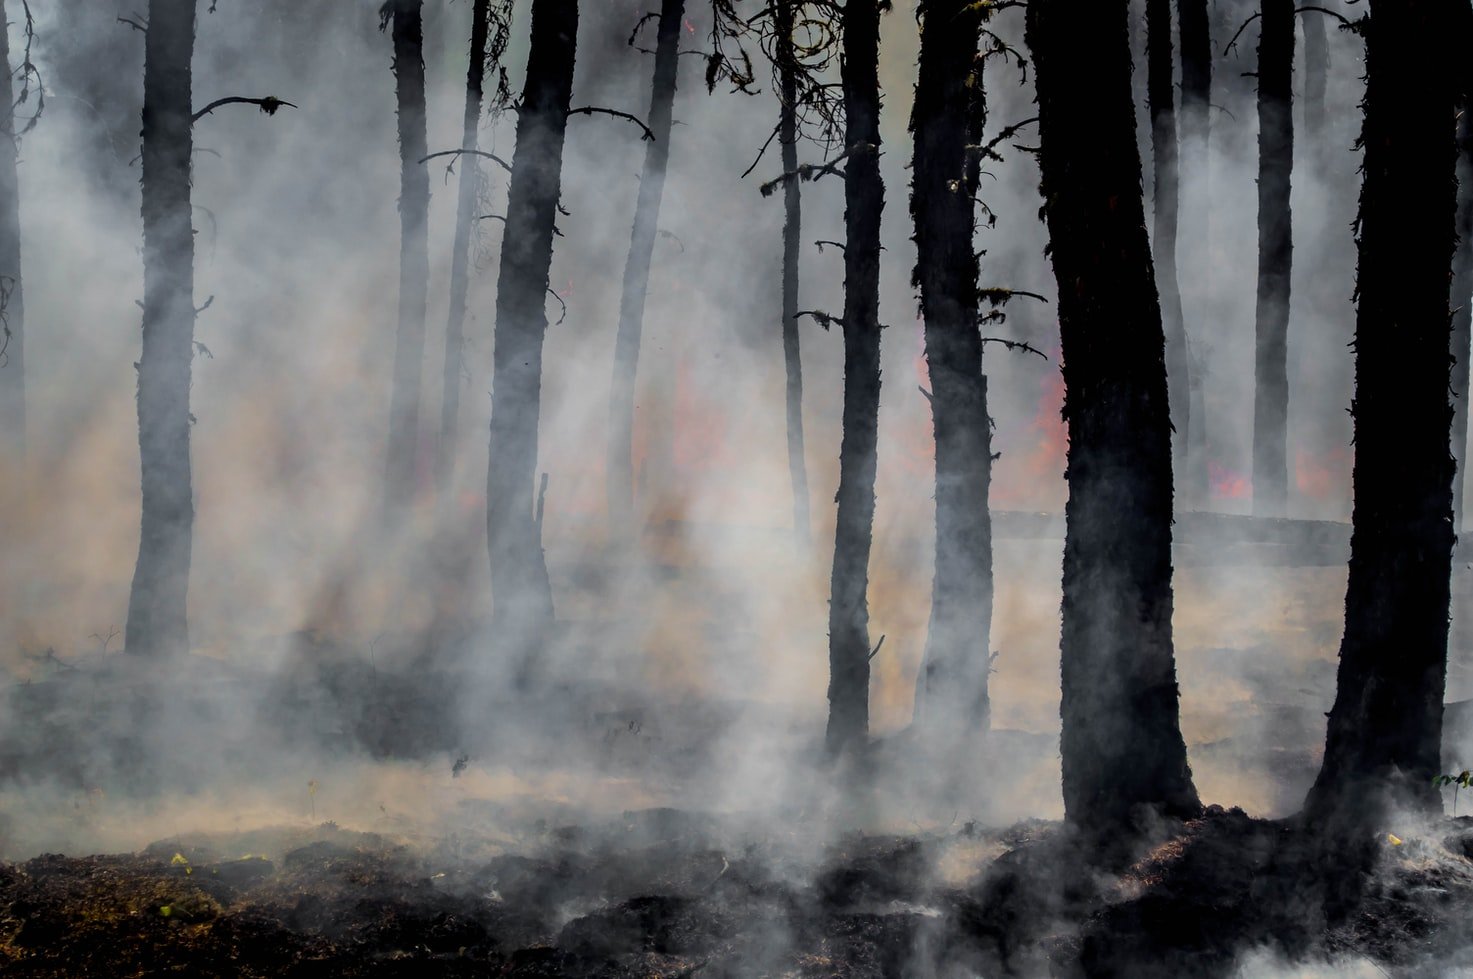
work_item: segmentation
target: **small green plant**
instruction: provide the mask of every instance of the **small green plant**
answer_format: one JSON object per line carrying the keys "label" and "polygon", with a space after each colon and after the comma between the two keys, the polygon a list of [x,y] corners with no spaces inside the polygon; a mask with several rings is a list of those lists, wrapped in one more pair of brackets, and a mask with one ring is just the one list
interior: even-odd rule
{"label": "small green plant", "polygon": [[1469,787],[1473,782],[1473,771],[1465,770],[1456,775],[1444,774],[1434,776],[1432,781],[1434,787],[1441,788],[1451,784],[1454,789],[1452,816],[1456,819],[1457,813],[1457,802],[1460,789]]}

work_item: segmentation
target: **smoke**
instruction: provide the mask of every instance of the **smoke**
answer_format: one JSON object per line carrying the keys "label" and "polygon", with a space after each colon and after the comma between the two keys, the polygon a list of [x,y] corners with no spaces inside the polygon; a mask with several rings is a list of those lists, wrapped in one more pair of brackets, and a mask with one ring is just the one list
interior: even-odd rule
{"label": "smoke", "polygon": [[[544,699],[515,690],[489,619],[483,505],[499,221],[482,220],[471,284],[456,483],[440,513],[431,496],[456,181],[434,160],[420,503],[393,539],[378,526],[398,273],[397,159],[389,40],[377,33],[376,0],[331,4],[225,1],[201,16],[193,86],[197,105],[224,95],[275,96],[298,104],[271,117],[237,105],[200,121],[194,172],[200,317],[192,399],[197,515],[189,620],[199,664],[128,691],[112,687],[137,541],[138,467],[134,398],[141,278],[136,151],[143,35],[120,23],[132,5],[73,0],[37,6],[37,58],[52,96],[39,127],[23,141],[22,194],[32,459],[0,470],[0,673],[11,681],[5,727],[22,727],[29,689],[51,691],[25,755],[27,792],[5,798],[5,857],[65,848],[133,849],[174,833],[319,819],[428,840],[472,827],[489,839],[527,823],[667,805],[760,818],[764,827],[818,812],[839,829],[906,829],[1060,816],[1057,755],[1060,522],[1038,538],[998,534],[993,743],[944,771],[910,771],[904,738],[930,608],[933,456],[907,208],[910,104],[918,39],[913,0],[883,18],[883,396],[870,602],[874,665],[872,728],[892,746],[884,787],[859,800],[831,791],[816,765],[827,683],[826,623],[843,364],[842,338],[801,320],[815,545],[805,554],[790,542],[779,323],[780,204],[756,193],[779,169],[775,150],[741,179],[778,117],[773,95],[705,94],[701,58],[682,58],[670,167],[650,288],[635,430],[636,484],[649,527],[636,571],[604,558],[604,436],[619,288],[643,150],[636,129],[613,117],[575,117],[570,126],[552,288],[543,391],[540,470],[547,472],[545,539],[560,623]],[[1304,568],[1287,549],[1186,532],[1178,521],[1175,630],[1184,732],[1202,798],[1271,817],[1296,810],[1319,762],[1343,609],[1344,557]],[[1331,32],[1330,129],[1321,148],[1298,133],[1294,179],[1295,276],[1290,334],[1291,516],[1346,520],[1349,500],[1353,240],[1360,40]],[[1033,344],[1051,359],[985,348],[997,448],[993,508],[1059,514],[1066,496],[1057,328],[1028,131],[983,180],[981,195],[997,220],[979,232],[984,284],[1042,293],[1050,302],[1014,301],[992,333]],[[1214,510],[1248,512],[1251,439],[1256,152],[1250,31],[1218,70],[1222,105],[1213,112],[1209,273],[1183,282],[1188,327],[1202,359]],[[623,43],[644,4],[585,2],[573,103],[643,113],[652,61]],[[470,4],[426,5],[430,150],[459,145]],[[801,309],[842,308],[842,255],[810,243],[842,240],[843,187],[832,177],[805,184]],[[431,547],[445,519],[467,556],[461,588],[474,613],[440,644]],[[992,132],[1033,115],[1031,84],[999,61],[987,69]],[[527,8],[518,3],[506,65],[517,91],[526,61]],[[1463,618],[1455,619],[1449,698],[1469,697]],[[509,160],[514,120],[486,120],[481,146]],[[1245,961],[1240,974],[1321,975],[1262,954]],[[486,161],[486,213],[505,213],[506,173]],[[685,45],[702,46],[710,12],[693,3]],[[140,710],[153,713],[150,740],[123,739]],[[1323,974],[1375,974],[1374,965],[1327,962]],[[1000,14],[996,29],[1021,45],[1021,18]],[[1219,4],[1233,30],[1249,10],[1245,2]],[[1473,758],[1473,723],[1449,731]]]}

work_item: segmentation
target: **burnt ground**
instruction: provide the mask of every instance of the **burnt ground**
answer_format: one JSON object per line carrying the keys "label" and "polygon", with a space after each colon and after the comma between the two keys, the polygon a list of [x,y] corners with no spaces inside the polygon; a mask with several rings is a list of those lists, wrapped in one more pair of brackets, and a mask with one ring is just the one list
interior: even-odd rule
{"label": "burnt ground", "polygon": [[1267,950],[1292,961],[1369,959],[1389,975],[1441,975],[1445,966],[1473,962],[1466,922],[1473,905],[1473,819],[1452,820],[1379,846],[1374,872],[1359,878],[1355,902],[1327,916],[1305,836],[1290,826],[1217,809],[1173,833],[1121,873],[1088,872],[1056,823],[1030,822],[991,834],[972,827],[926,836],[852,836],[832,845],[813,863],[796,862],[781,842],[729,846],[716,819],[667,809],[628,813],[604,826],[549,828],[535,847],[469,861],[332,826],[196,840],[166,839],[130,856],[44,857],[0,866],[0,975],[440,976],[699,977],[736,976],[1209,976],[1234,974],[1246,952]]}

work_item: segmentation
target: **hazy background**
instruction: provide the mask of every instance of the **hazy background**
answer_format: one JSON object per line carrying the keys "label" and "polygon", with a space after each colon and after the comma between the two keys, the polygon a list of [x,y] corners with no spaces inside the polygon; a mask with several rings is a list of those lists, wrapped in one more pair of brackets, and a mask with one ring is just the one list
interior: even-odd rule
{"label": "hazy background", "polygon": [[[558,611],[574,635],[558,662],[567,677],[598,677],[617,693],[609,709],[720,703],[733,720],[716,751],[720,790],[703,802],[738,807],[782,800],[798,781],[790,751],[820,728],[827,675],[826,608],[842,390],[842,338],[802,319],[807,447],[816,541],[806,557],[790,547],[779,313],[782,203],[756,190],[780,169],[775,145],[749,178],[739,180],[777,120],[767,66],[758,62],[759,96],[704,92],[702,58],[682,58],[668,181],[646,316],[635,455],[653,515],[646,548],[657,573],[629,582],[602,569],[605,425],[620,282],[643,152],[636,128],[605,116],[571,120],[552,282],[568,312],[548,333],[539,466],[550,475],[545,534]],[[262,670],[288,670],[299,630],[365,660],[411,647],[429,619],[415,545],[428,538],[456,181],[432,160],[431,287],[421,420],[423,506],[409,540],[372,552],[386,435],[398,274],[398,165],[390,39],[377,31],[377,1],[220,0],[217,12],[201,11],[193,81],[197,106],[224,95],[277,96],[299,105],[272,117],[232,105],[196,126],[197,306],[215,297],[198,322],[193,398],[197,516],[189,622],[197,654]],[[36,0],[37,58],[50,95],[45,117],[23,143],[21,178],[33,473],[0,468],[0,665],[14,681],[40,681],[118,646],[137,544],[139,497],[134,391],[142,290],[137,162],[143,37],[116,19],[140,13],[134,0]],[[1297,807],[1332,698],[1345,567],[1297,568],[1213,560],[1178,561],[1176,629],[1184,729],[1204,799],[1273,814]],[[872,729],[886,735],[906,726],[930,606],[933,456],[908,209],[909,115],[918,39],[913,0],[901,0],[883,20],[884,384],[870,597],[872,638],[888,637],[874,664]],[[1294,181],[1295,274],[1290,346],[1292,515],[1348,520],[1355,154],[1363,58],[1359,40],[1332,29],[1328,144],[1317,157],[1298,129]],[[1249,512],[1257,152],[1252,80],[1257,29],[1250,27],[1214,77],[1211,276],[1182,268],[1189,328],[1207,363],[1205,397],[1214,509]],[[986,819],[1057,815],[1059,540],[998,540],[993,725],[1020,733],[1009,764],[972,771]],[[986,347],[997,451],[993,508],[1062,512],[1064,435],[1055,307],[1019,299],[993,334],[1030,341],[1051,360]],[[454,506],[465,536],[482,541],[492,325],[501,222],[483,222],[469,304],[461,452]],[[1010,146],[981,187],[997,225],[980,231],[984,283],[1053,295],[1032,155]],[[644,0],[588,0],[583,11],[573,102],[646,114],[652,60],[624,44]],[[608,758],[588,752],[583,776],[501,771],[485,756],[453,791],[616,806],[680,797],[678,784],[599,777]],[[459,146],[471,4],[425,4],[430,150]],[[343,766],[335,780],[342,811],[367,812],[405,794],[394,770]],[[800,309],[842,310],[842,254],[805,247]],[[841,180],[804,184],[804,241],[843,240]],[[1034,114],[1030,84],[999,60],[988,71],[992,132]],[[232,808],[294,812],[314,803],[300,792],[232,786]],[[506,65],[519,92],[531,4],[518,3]],[[1448,699],[1469,696],[1464,636],[1455,629]],[[483,127],[482,147],[511,158],[513,117]],[[1217,52],[1250,7],[1222,2],[1214,14]],[[693,1],[684,46],[706,48],[710,11]],[[503,211],[506,174],[488,164],[488,212]],[[674,746],[686,728],[671,719],[646,737]],[[1021,47],[1021,13],[1012,10],[995,27]],[[484,556],[466,584],[490,606]],[[445,779],[439,763],[408,776]],[[289,768],[283,785],[317,776]]]}

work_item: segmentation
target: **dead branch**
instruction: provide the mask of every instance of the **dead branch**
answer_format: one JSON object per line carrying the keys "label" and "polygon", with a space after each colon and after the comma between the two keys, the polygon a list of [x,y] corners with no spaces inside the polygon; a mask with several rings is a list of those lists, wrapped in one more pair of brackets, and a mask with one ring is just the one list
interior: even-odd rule
{"label": "dead branch", "polygon": [[773,127],[771,132],[760,148],[758,153],[747,169],[741,174],[739,179],[743,179],[751,173],[763,158],[774,139],[778,138],[781,128],[781,121]]}
{"label": "dead branch", "polygon": [[1309,5],[1296,8],[1295,13],[1300,14],[1311,12],[1318,12],[1335,18],[1339,20],[1343,28],[1353,30],[1355,29],[1355,23],[1338,12],[1328,8],[1320,6]]}
{"label": "dead branch", "polygon": [[985,336],[980,338],[983,344],[990,343],[997,343],[1002,345],[1010,351],[1024,352],[1036,354],[1048,363],[1049,357],[1041,351],[1026,342],[997,337]]}
{"label": "dead branch", "polygon": [[549,286],[546,292],[553,297],[559,304],[561,308],[561,312],[559,320],[553,325],[556,326],[560,325],[565,321],[568,309],[564,300],[560,297],[558,293]]}
{"label": "dead branch", "polygon": [[191,118],[191,122],[197,122],[205,116],[211,113],[216,109],[229,104],[249,104],[258,106],[262,112],[268,115],[273,115],[282,107],[298,107],[293,103],[270,96],[258,98],[232,96],[218,99],[195,113]]}
{"label": "dead branch", "polygon": [[211,307],[216,297],[212,294],[207,299],[202,306],[196,308],[194,312],[197,316],[207,310]]}
{"label": "dead branch", "polygon": [[878,654],[885,640],[886,636],[882,635],[874,648],[870,653],[866,661],[872,661]]}
{"label": "dead branch", "polygon": [[803,310],[794,314],[795,319],[805,316],[812,317],[826,332],[832,326],[836,324],[842,326],[842,320],[822,311],[816,310]]}
{"label": "dead branch", "polygon": [[545,512],[545,502],[549,479],[549,473],[543,472],[540,478],[540,483],[535,512],[535,522],[540,531],[543,524]]}
{"label": "dead branch", "polygon": [[625,112],[602,107],[591,106],[575,107],[568,110],[567,116],[602,114],[625,119],[637,125],[644,133],[643,137],[644,141],[655,141],[655,136],[652,130],[642,121],[632,114]]}
{"label": "dead branch", "polygon": [[791,180],[796,179],[806,182],[816,180],[827,174],[843,175],[838,165],[845,160],[864,152],[873,152],[878,148],[873,144],[861,143],[847,149],[838,156],[822,164],[806,164],[799,166],[796,170],[785,173],[761,185],[759,189],[763,197],[768,197],[780,186]]}
{"label": "dead branch", "polygon": [[478,220],[483,220],[492,219],[499,220],[505,223],[507,219],[504,215],[498,214],[486,214],[478,217]]}
{"label": "dead branch", "polygon": [[120,17],[117,18],[117,22],[131,27],[141,33],[147,34],[148,29],[146,25],[138,20],[130,17]]}
{"label": "dead branch", "polygon": [[1013,298],[1020,296],[1031,298],[1047,304],[1049,300],[1043,295],[1027,291],[998,287],[979,289],[978,294],[979,300],[984,301],[995,307],[1006,303]]}
{"label": "dead branch", "polygon": [[[1004,162],[1002,157],[996,151],[996,147],[1012,138],[1023,128],[1038,122],[1038,117],[1032,117],[1006,127],[994,138],[985,144],[975,146],[969,145],[964,150],[970,155],[974,154],[979,159],[990,159],[997,162]],[[1016,147],[1021,150],[1026,148]]]}
{"label": "dead branch", "polygon": [[934,395],[923,387],[918,385],[917,389],[928,402],[929,403],[934,403]]}
{"label": "dead branch", "polygon": [[493,153],[477,149],[456,149],[432,153],[420,159],[418,163],[423,164],[440,157],[449,156],[471,155],[491,159],[509,173],[512,173],[512,165]]}
{"label": "dead branch", "polygon": [[686,250],[682,240],[674,233],[665,229],[659,229],[657,232],[658,236],[671,239],[676,243],[679,248],[682,255]]}
{"label": "dead branch", "polygon": [[1261,12],[1253,14],[1246,19],[1223,50],[1223,55],[1225,56],[1232,51],[1241,35],[1252,22],[1261,16]]}
{"label": "dead branch", "polygon": [[829,245],[837,248],[843,251],[847,250],[845,244],[837,241],[829,240],[816,240],[815,244],[821,254],[825,245]]}

